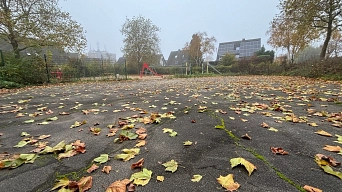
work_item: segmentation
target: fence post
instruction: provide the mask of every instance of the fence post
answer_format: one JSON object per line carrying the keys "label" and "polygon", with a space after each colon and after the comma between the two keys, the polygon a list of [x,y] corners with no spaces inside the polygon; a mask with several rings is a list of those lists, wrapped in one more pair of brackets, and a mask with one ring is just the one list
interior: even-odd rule
{"label": "fence post", "polygon": [[50,83],[50,78],[49,71],[48,67],[46,54],[44,54],[44,59],[46,66],[47,79],[47,83]]}
{"label": "fence post", "polygon": [[0,50],[1,61],[1,65],[0,66],[5,66],[5,64],[2,50]]}

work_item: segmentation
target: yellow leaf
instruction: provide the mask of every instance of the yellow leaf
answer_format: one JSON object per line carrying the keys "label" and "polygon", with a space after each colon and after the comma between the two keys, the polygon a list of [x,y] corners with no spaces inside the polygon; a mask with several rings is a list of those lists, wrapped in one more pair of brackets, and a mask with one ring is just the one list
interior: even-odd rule
{"label": "yellow leaf", "polygon": [[166,167],[165,171],[171,171],[173,173],[177,170],[178,166],[178,163],[174,160],[172,158],[172,160],[162,164],[165,168]]}
{"label": "yellow leaf", "polygon": [[137,147],[141,147],[146,145],[146,140],[138,140],[136,145],[134,146]]}
{"label": "yellow leaf", "polygon": [[319,130],[315,132],[317,134],[329,137],[331,137],[333,136],[329,133],[323,130]]}
{"label": "yellow leaf", "polygon": [[202,176],[198,174],[197,175],[193,175],[193,178],[190,180],[193,182],[199,182],[202,178]]}
{"label": "yellow leaf", "polygon": [[183,145],[186,146],[191,146],[192,144],[192,142],[190,141],[187,141],[183,142]]}
{"label": "yellow leaf", "polygon": [[256,166],[251,163],[243,158],[232,158],[230,161],[232,169],[233,168],[238,165],[240,164],[244,166],[247,170],[249,174],[249,177],[256,168],[257,170]]}
{"label": "yellow leaf", "polygon": [[164,176],[157,176],[157,181],[163,182],[164,180]]}
{"label": "yellow leaf", "polygon": [[142,186],[146,185],[150,181],[152,173],[153,172],[145,168],[143,168],[143,170],[139,172],[132,174],[131,178],[130,179],[134,184],[138,185],[142,185]]}
{"label": "yellow leaf", "polygon": [[319,126],[317,124],[313,122],[314,123],[308,123],[308,125],[315,127]]}
{"label": "yellow leaf", "polygon": [[240,186],[241,185],[236,182],[234,182],[233,175],[234,174],[230,174],[224,177],[220,175],[219,179],[218,177],[217,179],[218,183],[222,185],[222,187],[228,190],[228,191],[232,191],[237,190]]}
{"label": "yellow leaf", "polygon": [[57,189],[61,187],[65,187],[69,185],[69,181],[70,182],[68,178],[63,178],[59,180],[58,181],[51,190],[53,190]]}

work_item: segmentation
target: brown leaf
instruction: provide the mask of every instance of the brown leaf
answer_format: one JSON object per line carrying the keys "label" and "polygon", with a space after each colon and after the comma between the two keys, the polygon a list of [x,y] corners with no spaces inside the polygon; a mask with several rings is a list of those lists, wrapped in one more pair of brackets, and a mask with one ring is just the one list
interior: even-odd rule
{"label": "brown leaf", "polygon": [[129,179],[125,179],[121,181],[120,180],[113,182],[106,190],[106,192],[126,192],[126,188],[127,184],[129,184],[131,181]]}
{"label": "brown leaf", "polygon": [[87,173],[90,173],[94,171],[100,167],[95,164],[91,164],[93,165],[88,169],[87,168]]}
{"label": "brown leaf", "polygon": [[77,184],[79,188],[79,192],[84,192],[91,188],[92,186],[92,176],[88,176],[86,177],[82,177],[77,183]]}
{"label": "brown leaf", "polygon": [[38,140],[42,140],[50,137],[52,135],[43,135],[39,136]]}
{"label": "brown leaf", "polygon": [[260,125],[264,128],[269,128],[269,125],[266,123],[264,122]]}
{"label": "brown leaf", "polygon": [[312,187],[307,185],[306,185],[302,188],[308,192],[321,192],[323,191],[317,188]]}
{"label": "brown leaf", "polygon": [[140,168],[142,167],[144,162],[144,158],[141,158],[140,160],[135,163],[134,162],[131,166],[131,169]]}
{"label": "brown leaf", "polygon": [[112,169],[111,166],[104,166],[102,170],[102,172],[104,172],[108,174],[109,174],[109,173],[111,170]]}
{"label": "brown leaf", "polygon": [[72,144],[75,148],[74,149],[76,152],[81,153],[85,153],[86,152],[85,147],[85,143],[81,143],[81,142],[82,141],[78,140],[73,143]]}
{"label": "brown leaf", "polygon": [[55,113],[51,110],[48,110],[46,113],[47,115]]}
{"label": "brown leaf", "polygon": [[331,137],[333,136],[329,133],[323,130],[319,130],[314,133],[324,136]]}
{"label": "brown leaf", "polygon": [[241,138],[249,140],[253,139],[246,133],[246,134],[241,136]]}
{"label": "brown leaf", "polygon": [[286,155],[290,154],[288,152],[284,150],[280,147],[272,147],[270,148],[272,152],[272,153],[277,154]]}
{"label": "brown leaf", "polygon": [[0,132],[0,136],[2,136],[4,134]]}
{"label": "brown leaf", "polygon": [[147,137],[147,134],[143,133],[145,134],[140,134],[139,133],[138,138],[143,140],[144,139]]}
{"label": "brown leaf", "polygon": [[193,119],[192,118],[191,123],[196,123],[196,121],[197,120]]}
{"label": "brown leaf", "polygon": [[146,129],[142,127],[141,127],[136,130],[136,134],[139,134],[146,133]]}
{"label": "brown leaf", "polygon": [[338,152],[342,151],[342,148],[339,146],[338,146],[324,145],[326,146],[322,149],[333,152]]}
{"label": "brown leaf", "polygon": [[317,159],[322,160],[326,162],[330,165],[335,167],[336,166],[340,165],[341,163],[342,162],[338,162],[333,158],[329,156],[326,156],[322,154],[316,154],[316,158],[319,158]]}

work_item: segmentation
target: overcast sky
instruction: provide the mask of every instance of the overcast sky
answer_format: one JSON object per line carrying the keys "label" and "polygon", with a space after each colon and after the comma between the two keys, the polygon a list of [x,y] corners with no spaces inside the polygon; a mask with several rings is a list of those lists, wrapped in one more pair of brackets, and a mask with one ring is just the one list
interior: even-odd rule
{"label": "overcast sky", "polygon": [[260,38],[263,46],[264,44],[266,49],[271,49],[267,42],[266,32],[272,19],[279,11],[276,6],[280,2],[277,0],[66,0],[68,1],[61,0],[60,3],[62,10],[69,12],[73,19],[80,23],[87,32],[88,48],[84,51],[88,52],[90,47],[95,50],[99,44],[99,50],[106,50],[117,55],[117,60],[122,54],[121,49],[123,46],[123,36],[120,32],[121,27],[125,23],[126,17],[130,18],[141,15],[146,18],[150,19],[152,23],[161,28],[159,35],[161,42],[160,47],[163,55],[167,59],[170,52],[183,48],[185,43],[191,40],[192,33],[201,32],[206,32],[210,36],[214,36],[217,40],[217,47],[220,42],[234,41],[243,39]]}

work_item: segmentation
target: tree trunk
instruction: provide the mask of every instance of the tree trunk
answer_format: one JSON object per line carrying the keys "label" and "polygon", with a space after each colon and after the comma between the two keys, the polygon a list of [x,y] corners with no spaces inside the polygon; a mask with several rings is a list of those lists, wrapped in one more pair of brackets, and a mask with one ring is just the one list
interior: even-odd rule
{"label": "tree trunk", "polygon": [[332,32],[332,22],[333,22],[331,18],[330,21],[328,23],[327,30],[327,34],[323,44],[322,49],[320,54],[320,58],[321,60],[325,59],[327,49],[329,42],[331,38]]}
{"label": "tree trunk", "polygon": [[20,54],[18,42],[16,40],[12,39],[11,38],[11,43],[13,51],[15,55],[15,58],[18,59],[20,58]]}

